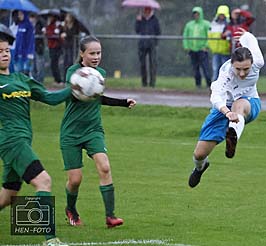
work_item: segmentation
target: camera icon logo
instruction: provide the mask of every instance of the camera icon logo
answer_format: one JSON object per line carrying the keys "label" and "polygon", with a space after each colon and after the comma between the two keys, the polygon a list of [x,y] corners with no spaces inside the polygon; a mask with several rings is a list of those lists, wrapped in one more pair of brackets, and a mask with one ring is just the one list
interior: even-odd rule
{"label": "camera icon logo", "polygon": [[24,205],[17,205],[15,208],[16,225],[19,226],[48,226],[50,223],[50,216],[49,218],[50,213],[50,209],[48,205],[43,205],[38,201],[29,201]]}

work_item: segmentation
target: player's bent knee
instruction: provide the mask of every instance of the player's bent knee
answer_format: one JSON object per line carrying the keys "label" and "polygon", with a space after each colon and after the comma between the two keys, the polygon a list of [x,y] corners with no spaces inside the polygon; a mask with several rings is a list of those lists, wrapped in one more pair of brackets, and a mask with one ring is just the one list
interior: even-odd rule
{"label": "player's bent knee", "polygon": [[204,160],[206,157],[206,153],[202,151],[195,151],[194,154],[194,158],[197,160]]}
{"label": "player's bent knee", "polygon": [[76,188],[80,186],[82,179],[82,177],[72,177],[70,178],[69,178],[68,182],[71,187],[75,187]]}
{"label": "player's bent knee", "polygon": [[51,185],[52,183],[51,178],[48,173],[44,170],[45,171],[41,172],[38,176],[33,179],[32,179],[30,183],[37,189],[35,190],[50,191],[51,191]]}

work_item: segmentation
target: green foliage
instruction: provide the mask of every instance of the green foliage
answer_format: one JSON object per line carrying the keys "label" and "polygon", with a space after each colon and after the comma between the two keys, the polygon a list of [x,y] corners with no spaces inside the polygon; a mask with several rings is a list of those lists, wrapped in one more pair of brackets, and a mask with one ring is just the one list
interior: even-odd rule
{"label": "green foliage", "polygon": [[[194,189],[190,189],[187,184],[188,177],[193,167],[192,154],[202,122],[208,113],[208,108],[179,108],[159,106],[146,106],[138,105],[132,110],[114,107],[103,107],[102,112],[108,150],[112,168],[112,173],[116,190],[116,214],[125,219],[125,224],[119,228],[109,230],[105,228],[104,213],[103,205],[98,187],[99,181],[93,162],[84,156],[84,175],[77,206],[85,225],[79,228],[73,228],[66,224],[64,215],[65,199],[64,187],[66,180],[58,141],[60,124],[64,106],[50,107],[34,102],[32,109],[32,113],[34,137],[33,147],[53,179],[53,193],[56,197],[56,213],[57,235],[64,241],[82,245],[82,242],[95,242],[95,245],[113,245],[102,242],[116,242],[124,240],[162,240],[162,245],[227,246],[260,246],[266,244],[265,234],[266,220],[263,215],[265,208],[265,159],[262,153],[265,149],[265,127],[266,113],[262,112],[258,119],[253,123],[247,125],[238,146],[235,158],[231,160],[224,157],[224,143],[220,144],[210,156],[211,166],[204,176],[200,186]],[[0,244],[36,244],[42,242],[44,237],[24,236],[10,236],[9,227],[9,209],[4,209],[0,214]],[[32,195],[35,191],[28,185],[24,184],[20,195]],[[115,245],[134,245],[128,243]]]}

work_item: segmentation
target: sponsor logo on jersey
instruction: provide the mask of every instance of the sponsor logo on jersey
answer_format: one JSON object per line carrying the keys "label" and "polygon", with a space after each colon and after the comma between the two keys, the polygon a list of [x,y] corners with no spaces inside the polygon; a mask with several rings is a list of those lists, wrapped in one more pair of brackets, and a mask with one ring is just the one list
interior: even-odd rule
{"label": "sponsor logo on jersey", "polygon": [[0,89],[4,88],[10,84],[3,84],[5,85],[1,85],[0,88]]}
{"label": "sponsor logo on jersey", "polygon": [[15,91],[9,94],[3,93],[2,94],[2,98],[5,99],[15,98],[26,97],[31,97],[31,91]]}

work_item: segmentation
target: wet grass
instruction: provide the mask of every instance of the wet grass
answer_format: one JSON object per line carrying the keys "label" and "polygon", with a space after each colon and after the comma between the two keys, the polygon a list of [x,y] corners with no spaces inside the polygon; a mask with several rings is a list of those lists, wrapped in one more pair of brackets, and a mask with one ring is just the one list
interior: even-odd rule
{"label": "wet grass", "polygon": [[[53,193],[56,197],[56,216],[57,234],[62,240],[80,245],[85,242],[89,245],[136,245],[135,242],[142,246],[148,244],[154,246],[160,241],[162,245],[227,246],[260,246],[266,244],[265,234],[266,220],[264,215],[265,209],[265,159],[264,155],[266,134],[265,130],[266,112],[262,112],[258,119],[253,123],[247,126],[238,145],[236,156],[232,160],[224,157],[224,143],[220,144],[210,156],[211,166],[204,176],[200,185],[194,189],[190,189],[187,184],[188,177],[193,167],[192,154],[202,122],[209,111],[207,108],[179,108],[160,106],[148,106],[138,105],[132,110],[114,107],[103,107],[102,112],[108,150],[116,192],[116,214],[125,219],[125,224],[119,228],[109,230],[105,228],[104,210],[98,186],[99,182],[95,167],[91,160],[84,157],[84,176],[77,207],[85,224],[82,228],[75,228],[68,226],[65,221],[64,209],[65,205],[65,194],[64,190],[66,178],[59,146],[59,130],[64,106],[50,107],[33,102],[32,115],[34,136],[33,147],[53,179]],[[40,236],[10,236],[9,209],[4,209],[0,214],[0,244],[38,244],[44,239]],[[24,184],[20,195],[34,195],[34,190],[29,186]]]}

